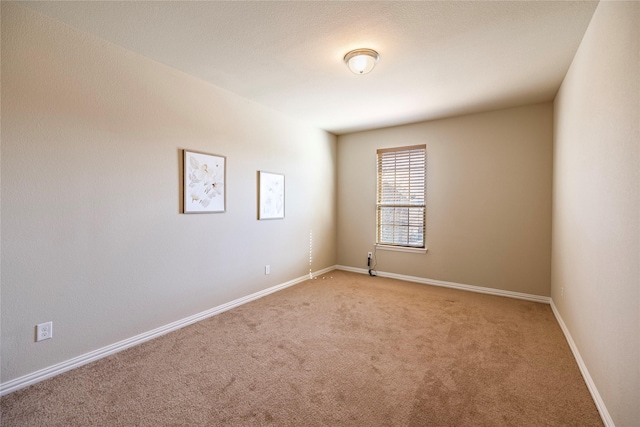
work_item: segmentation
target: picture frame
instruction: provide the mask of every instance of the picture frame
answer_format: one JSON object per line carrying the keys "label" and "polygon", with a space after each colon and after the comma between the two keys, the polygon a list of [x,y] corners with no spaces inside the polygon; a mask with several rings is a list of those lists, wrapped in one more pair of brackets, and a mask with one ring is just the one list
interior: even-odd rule
{"label": "picture frame", "polygon": [[259,220],[284,219],[285,215],[285,178],[284,174],[273,173],[264,171],[258,171],[259,202],[258,217]]}
{"label": "picture frame", "polygon": [[217,155],[185,150],[183,150],[184,188],[184,206],[183,211],[185,214],[190,213],[221,213],[226,211],[226,156]]}

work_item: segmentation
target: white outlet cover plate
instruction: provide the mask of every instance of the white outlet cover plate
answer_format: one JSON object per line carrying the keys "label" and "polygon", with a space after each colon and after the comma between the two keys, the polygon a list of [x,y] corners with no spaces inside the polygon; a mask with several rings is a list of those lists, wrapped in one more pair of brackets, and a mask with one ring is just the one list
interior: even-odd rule
{"label": "white outlet cover plate", "polygon": [[38,324],[36,327],[36,342],[52,338],[52,322],[45,322],[47,323]]}

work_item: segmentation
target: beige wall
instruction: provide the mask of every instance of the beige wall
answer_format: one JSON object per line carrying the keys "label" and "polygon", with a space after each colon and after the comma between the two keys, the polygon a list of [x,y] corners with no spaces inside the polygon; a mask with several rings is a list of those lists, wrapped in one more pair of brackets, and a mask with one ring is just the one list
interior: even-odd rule
{"label": "beige wall", "polygon": [[552,153],[552,103],[528,106],[340,136],[338,140],[338,264],[366,269],[366,253],[374,250],[375,234],[376,173],[376,149],[380,148],[427,143],[427,197],[426,254],[405,253],[377,250],[378,271],[544,296],[550,296],[550,280]]}
{"label": "beige wall", "polygon": [[636,426],[640,424],[640,107],[640,4],[635,2],[600,2],[555,102],[554,189],[552,271],[552,297],[616,426]]}
{"label": "beige wall", "polygon": [[[335,265],[335,188],[336,138],[148,59],[65,26],[13,4],[2,2],[2,148],[1,378],[3,382],[167,324],[243,296],[309,274],[309,232],[313,231],[313,270]],[[180,215],[180,178],[181,148],[227,155],[227,213],[220,214]],[[286,220],[256,221],[256,175],[258,169],[286,174]],[[34,344],[34,325],[53,320],[54,339]],[[271,275],[264,276],[265,264],[271,265]]]}

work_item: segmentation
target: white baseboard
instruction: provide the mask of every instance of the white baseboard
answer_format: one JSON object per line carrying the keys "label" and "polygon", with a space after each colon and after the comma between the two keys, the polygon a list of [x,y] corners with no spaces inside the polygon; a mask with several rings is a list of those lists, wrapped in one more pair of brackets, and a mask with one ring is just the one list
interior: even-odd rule
{"label": "white baseboard", "polygon": [[[377,276],[397,279],[407,281],[462,290],[512,298],[520,299],[542,303],[549,304],[551,300],[550,297],[529,294],[490,288],[437,280],[391,273],[376,271]],[[366,269],[337,265],[336,269],[364,274],[368,274],[368,270]]]}
{"label": "white baseboard", "polygon": [[605,426],[608,427],[616,427],[604,403],[590,374],[568,329],[555,305],[551,299],[551,308],[564,334],[576,361],[590,393],[599,412]]}
{"label": "white baseboard", "polygon": [[[0,384],[0,396],[8,394],[12,392],[92,362],[137,345],[218,314],[273,293],[308,280],[310,276],[306,275],[292,280],[240,298],[188,317],[110,345],[23,376]],[[320,275],[335,269],[335,265],[312,273],[313,276]]]}

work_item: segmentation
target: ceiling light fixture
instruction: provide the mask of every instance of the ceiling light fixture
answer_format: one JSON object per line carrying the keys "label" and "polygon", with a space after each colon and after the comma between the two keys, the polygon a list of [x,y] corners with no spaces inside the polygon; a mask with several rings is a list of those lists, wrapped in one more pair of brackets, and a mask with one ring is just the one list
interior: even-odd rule
{"label": "ceiling light fixture", "polygon": [[357,49],[349,52],[345,55],[344,60],[351,71],[356,74],[367,74],[372,70],[379,59],[379,54],[375,50],[369,49]]}

